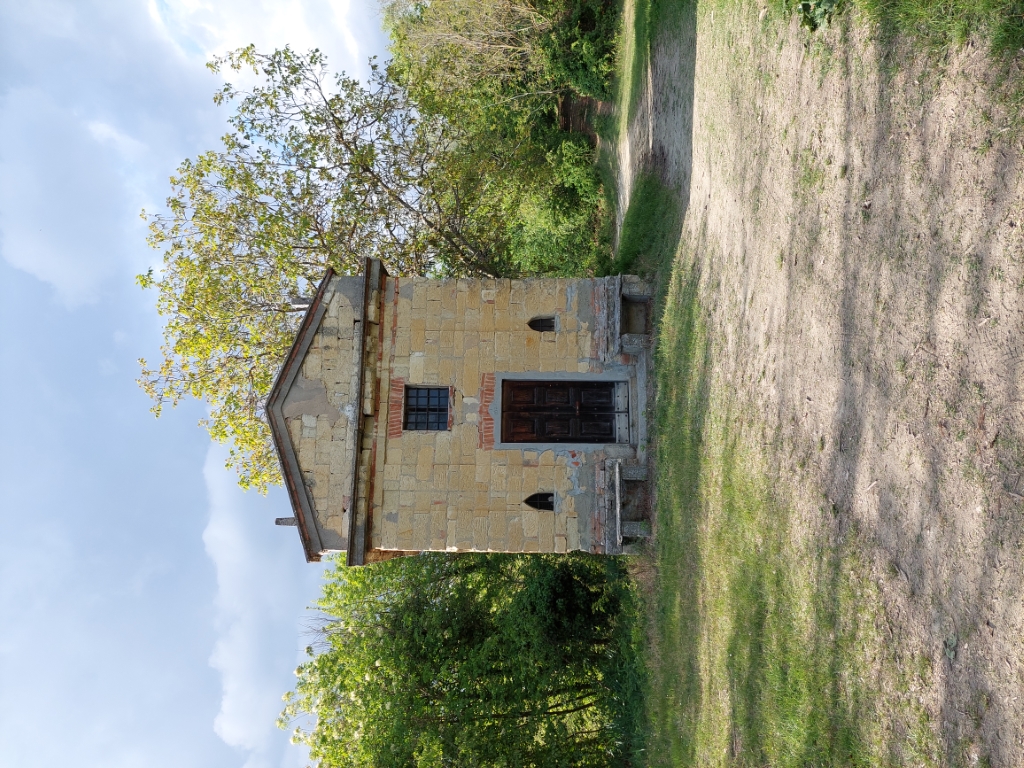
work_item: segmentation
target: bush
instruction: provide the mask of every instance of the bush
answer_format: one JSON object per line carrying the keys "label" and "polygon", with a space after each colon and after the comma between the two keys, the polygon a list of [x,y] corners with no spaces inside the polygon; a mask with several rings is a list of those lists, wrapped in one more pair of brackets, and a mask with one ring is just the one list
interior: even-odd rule
{"label": "bush", "polygon": [[295,731],[322,767],[345,766],[471,765],[482,766],[604,766],[628,761],[629,745],[639,743],[636,720],[621,715],[637,712],[641,664],[635,592],[618,559],[581,554],[528,556],[430,553],[352,570],[339,564],[329,576],[319,606],[328,616],[323,625],[324,647],[297,671],[299,680],[281,722],[312,715],[312,729]]}

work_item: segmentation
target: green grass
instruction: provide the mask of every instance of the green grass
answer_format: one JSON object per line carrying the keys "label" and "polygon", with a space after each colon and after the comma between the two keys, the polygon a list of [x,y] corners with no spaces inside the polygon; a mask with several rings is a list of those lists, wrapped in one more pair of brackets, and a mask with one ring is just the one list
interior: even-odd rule
{"label": "green grass", "polygon": [[[812,29],[853,8],[860,10],[871,22],[877,24],[882,37],[891,38],[897,35],[919,42],[931,49],[940,51],[961,46],[973,36],[980,38],[996,58],[1012,57],[1024,49],[1024,0],[769,0],[770,11],[800,14],[804,25]],[[705,0],[713,6],[723,6],[738,3],[744,0]]]}
{"label": "green grass", "polygon": [[[835,537],[835,509],[825,500],[800,497],[793,477],[771,469],[773,447],[764,445],[757,426],[759,417],[732,394],[714,389],[716,354],[715,333],[706,310],[699,264],[667,209],[676,196],[651,177],[640,178],[623,226],[622,241],[648,269],[664,273],[656,358],[657,398],[657,533],[651,569],[657,574],[647,596],[649,647],[645,699],[648,766],[820,766],[933,765],[938,760],[932,723],[911,694],[931,672],[927,665],[918,672],[898,659],[898,649],[887,648],[879,635],[878,596],[855,528]],[[809,526],[795,511],[799,496],[820,522]],[[887,698],[882,701],[880,681],[887,681]]]}
{"label": "green grass", "polygon": [[645,765],[644,753],[647,745],[647,724],[645,702],[648,674],[646,659],[647,644],[643,598],[637,582],[630,576],[628,557],[610,559],[609,571],[618,592],[620,609],[615,619],[615,625],[606,664],[602,671],[614,705],[611,721],[615,734],[615,740],[621,744],[622,764],[632,766]]}
{"label": "green grass", "polygon": [[1024,0],[855,0],[856,4],[887,33],[896,33],[921,40],[935,48],[947,48],[959,46],[976,34],[988,44],[992,53],[998,57],[1014,55],[1024,47]]}
{"label": "green grass", "polygon": [[637,110],[646,82],[651,48],[656,34],[671,34],[679,28],[688,10],[695,4],[696,0],[623,0],[622,19],[616,47],[616,64],[612,89],[618,107],[616,120],[598,126],[598,131],[606,141],[614,142],[619,135],[624,135]]}
{"label": "green grass", "polygon": [[682,222],[680,198],[673,191],[664,186],[656,176],[643,172],[635,179],[629,206],[624,215],[619,240],[619,246],[611,270],[613,274],[631,271],[642,273],[654,273],[666,262],[666,255],[670,258],[677,245]]}
{"label": "green grass", "polygon": [[764,470],[765,460],[743,436],[738,408],[710,389],[715,355],[701,303],[697,268],[679,264],[672,275],[661,323],[657,361],[659,442],[657,570],[659,577],[652,613],[653,668],[648,703],[652,726],[651,765],[866,766],[881,764],[875,729],[875,695],[869,684],[872,665],[869,655],[878,651],[869,581],[853,574],[861,571],[853,547],[831,547],[792,530],[794,515],[790,500],[772,491],[779,479]]}

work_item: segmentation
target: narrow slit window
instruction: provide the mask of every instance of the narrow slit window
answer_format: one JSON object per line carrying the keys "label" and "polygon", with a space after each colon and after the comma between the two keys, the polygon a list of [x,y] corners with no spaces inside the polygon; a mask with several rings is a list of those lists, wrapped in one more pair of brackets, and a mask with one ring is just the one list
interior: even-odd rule
{"label": "narrow slit window", "polygon": [[525,499],[525,504],[537,510],[554,511],[554,493],[535,493]]}
{"label": "narrow slit window", "polygon": [[406,391],[406,398],[403,425],[405,430],[443,431],[449,429],[449,388],[408,387]]}
{"label": "narrow slit window", "polygon": [[537,332],[555,332],[555,318],[549,316],[547,317],[535,317],[528,322],[528,326],[533,330]]}

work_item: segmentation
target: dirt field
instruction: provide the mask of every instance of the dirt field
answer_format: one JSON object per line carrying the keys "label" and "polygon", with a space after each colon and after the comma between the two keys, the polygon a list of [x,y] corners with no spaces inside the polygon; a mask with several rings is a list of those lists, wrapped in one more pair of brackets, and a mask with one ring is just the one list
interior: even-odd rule
{"label": "dirt field", "polygon": [[[977,44],[942,59],[873,43],[867,24],[849,13],[834,28],[812,34],[757,2],[705,2],[677,28],[655,39],[645,90],[618,148],[622,202],[627,203],[636,171],[652,169],[680,193],[685,212],[677,267],[697,276],[697,299],[707,331],[713,425],[726,418],[789,511],[786,535],[801,551],[818,552],[842,543],[857,550],[849,579],[868,585],[861,595],[880,645],[862,657],[868,669],[856,671],[876,690],[879,747],[893,764],[1024,766],[1024,135],[992,83],[991,65]],[[911,718],[934,745],[907,746]],[[743,745],[734,734],[724,753],[742,764]],[[705,678],[703,696],[715,693]]]}

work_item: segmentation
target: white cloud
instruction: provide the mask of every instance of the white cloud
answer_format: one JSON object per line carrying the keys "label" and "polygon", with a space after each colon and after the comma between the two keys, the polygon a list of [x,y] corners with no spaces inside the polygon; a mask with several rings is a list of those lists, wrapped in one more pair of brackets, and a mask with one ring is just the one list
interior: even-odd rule
{"label": "white cloud", "polygon": [[54,286],[63,302],[71,306],[95,300],[102,282],[112,274],[125,247],[125,222],[122,218],[131,203],[108,150],[96,140],[87,126],[70,110],[39,89],[25,88],[10,90],[0,104],[0,251],[9,263]]}
{"label": "white cloud", "polygon": [[[300,749],[287,744],[288,735],[276,728],[275,721],[283,705],[280,697],[293,684],[291,673],[299,660],[298,648],[305,605],[312,601],[320,568],[305,563],[294,529],[275,529],[271,504],[239,490],[234,475],[223,468],[225,450],[211,445],[204,468],[210,507],[210,520],[203,537],[208,555],[215,564],[218,587],[216,605],[218,638],[209,662],[222,677],[222,700],[214,725],[221,740],[247,754],[246,768],[264,768],[276,764],[293,764],[304,756]],[[282,493],[275,494],[276,501],[288,504]],[[288,507],[276,508],[279,515]]]}
{"label": "white cloud", "polygon": [[100,120],[94,120],[86,122],[86,127],[89,133],[97,142],[111,144],[122,157],[129,159],[138,159],[143,155],[147,148],[145,144],[122,132],[115,127]]}
{"label": "white cloud", "polygon": [[327,54],[332,67],[363,77],[367,72],[366,55],[384,48],[374,0],[151,0],[149,9],[116,2],[46,0],[41,3],[0,4],[0,254],[8,263],[50,284],[68,308],[98,301],[114,279],[129,280],[157,259],[144,245],[145,229],[138,217],[139,209],[159,210],[168,191],[166,179],[179,160],[215,146],[227,115],[209,100],[218,83],[203,67],[210,56],[253,42],[263,51],[289,44],[300,51],[317,46]]}
{"label": "white cloud", "polygon": [[367,52],[379,46],[380,30],[376,30],[377,41],[361,47],[353,26],[372,21],[378,27],[374,0],[357,0],[358,17],[354,17],[351,0],[220,0],[216,2],[199,0],[148,0],[149,13],[167,38],[175,44],[183,57],[205,61],[213,56],[252,43],[260,50],[268,50],[286,45],[301,51],[316,47],[326,54],[333,67],[358,75],[365,74]]}

